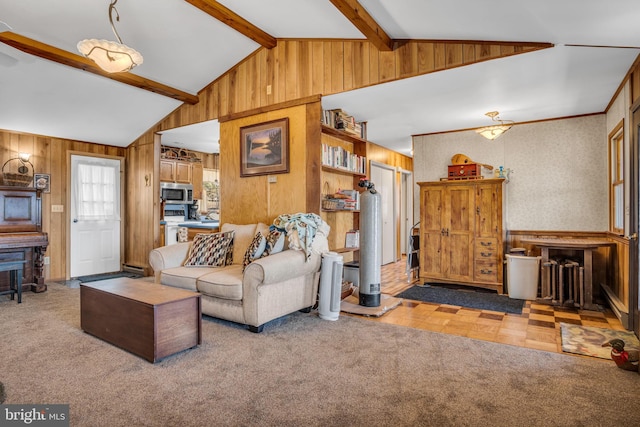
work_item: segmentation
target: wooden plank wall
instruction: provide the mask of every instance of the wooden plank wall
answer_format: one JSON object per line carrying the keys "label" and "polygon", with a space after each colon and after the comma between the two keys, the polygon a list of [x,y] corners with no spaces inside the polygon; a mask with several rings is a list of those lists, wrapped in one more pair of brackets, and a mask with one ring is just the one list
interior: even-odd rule
{"label": "wooden plank wall", "polygon": [[[418,41],[399,42],[396,50],[389,52],[381,52],[369,42],[360,40],[279,40],[277,46],[272,49],[261,48],[209,85],[199,93],[200,103],[193,105],[183,105],[162,121],[154,131],[168,129],[213,119],[236,113],[319,94],[324,96],[373,85],[499,58],[543,49],[552,46],[546,43],[525,43],[491,42],[477,43]],[[271,86],[271,93],[267,93],[267,86]]]}
{"label": "wooden plank wall", "polygon": [[[222,184],[220,190],[220,222],[226,223],[244,224],[262,222],[270,226],[278,215],[286,213],[308,212],[307,195],[310,191],[314,195],[315,205],[319,206],[319,189],[314,188],[315,184],[309,184],[309,179],[313,179],[314,174],[308,171],[309,158],[313,159],[310,163],[317,163],[320,157],[319,136],[317,141],[309,140],[307,130],[310,125],[307,121],[309,110],[317,111],[314,122],[319,129],[320,106],[318,101],[311,103],[259,113],[222,122],[220,126],[221,141],[220,154],[220,174]],[[289,173],[262,175],[250,177],[240,177],[240,127],[276,120],[289,117]],[[277,181],[269,183],[269,177]]]}
{"label": "wooden plank wall", "polygon": [[[0,130],[0,161],[3,165],[7,160],[17,157],[18,153],[24,152],[32,154],[30,160],[34,167],[35,173],[47,173],[51,175],[50,188],[52,192],[43,194],[42,199],[42,209],[43,231],[48,233],[49,245],[45,255],[50,257],[50,264],[45,272],[47,280],[63,280],[67,278],[66,267],[67,263],[66,246],[68,239],[66,223],[68,207],[67,205],[69,176],[70,172],[67,168],[67,163],[69,156],[69,151],[103,156],[124,157],[127,149],[123,148],[29,134]],[[51,205],[64,205],[64,213],[51,213]]]}
{"label": "wooden plank wall", "polygon": [[[640,97],[640,55],[633,66],[629,77],[631,84],[631,95],[632,99],[630,104],[634,104]],[[620,83],[624,84],[625,82]]]}
{"label": "wooden plank wall", "polygon": [[[274,49],[261,48],[199,92],[200,102],[195,105],[183,105],[150,129],[130,146],[130,154],[153,141],[156,132],[237,114],[315,95],[326,95],[498,58],[542,49],[552,46],[544,43],[476,43],[413,41],[400,44],[393,52],[381,52],[366,40],[280,40]],[[159,244],[158,208],[154,200],[159,185],[155,163],[138,153],[138,158],[146,158],[134,162],[130,169],[137,182],[130,190],[127,200],[135,200],[141,209],[130,217],[132,228],[127,237],[126,264],[147,265],[148,250]],[[228,168],[221,154],[222,209],[235,205],[235,212],[242,213],[242,206],[236,206],[238,192],[224,194],[226,188],[237,183],[239,177],[227,174],[237,169],[239,162],[237,157],[228,160]],[[319,127],[308,126],[306,140],[319,142]],[[221,137],[221,144],[236,144],[235,132],[225,132]],[[151,187],[140,186],[140,177],[151,173],[155,182]],[[319,199],[317,194],[306,193],[306,206],[310,206]],[[319,108],[307,108],[307,122],[320,113]],[[320,188],[320,182],[308,183],[310,188]],[[311,175],[319,179],[319,172]],[[151,149],[145,151],[145,155],[150,155]],[[307,168],[313,169],[313,165],[307,164]],[[226,199],[234,200],[228,205]]]}

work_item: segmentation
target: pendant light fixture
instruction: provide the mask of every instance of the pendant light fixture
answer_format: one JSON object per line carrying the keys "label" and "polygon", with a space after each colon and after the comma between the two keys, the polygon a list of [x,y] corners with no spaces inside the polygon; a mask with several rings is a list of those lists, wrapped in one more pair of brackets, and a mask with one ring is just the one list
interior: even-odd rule
{"label": "pendant light fixture", "polygon": [[117,32],[113,22],[113,12],[115,12],[117,21],[119,21],[119,14],[115,6],[117,0],[113,0],[109,7],[109,19],[113,31],[118,41],[118,42],[94,39],[86,39],[79,42],[77,46],[78,50],[86,57],[94,61],[100,68],[109,73],[126,72],[143,63],[143,58],[141,54],[135,50],[123,44],[122,40]]}
{"label": "pendant light fixture", "polygon": [[494,140],[500,136],[512,127],[514,123],[513,121],[504,121],[499,118],[499,114],[496,110],[491,112],[487,112],[485,115],[491,118],[494,122],[498,122],[499,124],[494,125],[480,128],[475,131],[489,140]]}

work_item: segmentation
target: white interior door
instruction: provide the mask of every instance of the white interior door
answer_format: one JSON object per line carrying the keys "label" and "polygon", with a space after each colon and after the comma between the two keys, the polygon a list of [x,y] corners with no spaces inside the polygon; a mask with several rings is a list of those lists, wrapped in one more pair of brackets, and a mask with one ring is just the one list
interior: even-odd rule
{"label": "white interior door", "polygon": [[120,174],[120,160],[76,155],[71,155],[70,239],[70,277],[75,277],[119,271],[121,267],[120,242],[121,237]]}
{"label": "white interior door", "polygon": [[371,162],[370,167],[371,171],[370,175],[376,189],[381,194],[382,242],[382,266],[396,261],[395,253],[396,243],[396,229],[395,198],[395,168],[379,163]]}

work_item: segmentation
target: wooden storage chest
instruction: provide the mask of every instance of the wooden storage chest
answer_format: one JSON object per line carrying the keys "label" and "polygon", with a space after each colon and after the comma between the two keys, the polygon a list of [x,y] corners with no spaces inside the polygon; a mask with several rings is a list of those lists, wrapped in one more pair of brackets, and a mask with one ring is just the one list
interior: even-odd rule
{"label": "wooden storage chest", "polygon": [[465,163],[467,164],[451,165],[448,166],[448,179],[452,179],[477,178],[481,177],[481,165],[474,163]]}

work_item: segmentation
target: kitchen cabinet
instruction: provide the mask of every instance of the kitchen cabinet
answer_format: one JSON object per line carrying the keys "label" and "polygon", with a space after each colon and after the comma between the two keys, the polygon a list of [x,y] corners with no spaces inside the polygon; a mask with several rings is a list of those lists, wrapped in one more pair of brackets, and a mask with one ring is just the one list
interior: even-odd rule
{"label": "kitchen cabinet", "polygon": [[466,180],[427,182],[418,183],[420,188],[420,277],[425,281],[458,283],[496,290],[499,294],[503,292],[502,262],[504,239],[503,235],[502,190],[504,179],[489,179],[487,180]]}
{"label": "kitchen cabinet", "polygon": [[160,159],[160,181],[165,182],[188,183],[192,183],[192,173],[193,163],[169,159]]}

